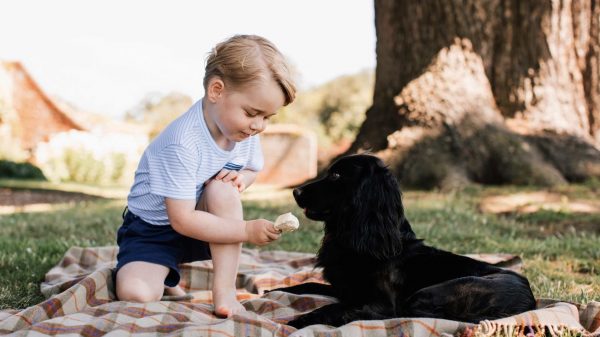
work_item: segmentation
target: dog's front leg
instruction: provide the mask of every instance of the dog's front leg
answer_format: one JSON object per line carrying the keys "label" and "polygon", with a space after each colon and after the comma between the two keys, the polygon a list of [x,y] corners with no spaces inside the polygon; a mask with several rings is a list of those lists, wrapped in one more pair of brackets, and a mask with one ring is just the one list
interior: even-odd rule
{"label": "dog's front leg", "polygon": [[281,291],[293,294],[310,294],[323,295],[335,297],[334,291],[332,286],[328,284],[317,283],[314,282],[304,283],[294,286],[274,289],[266,292]]}
{"label": "dog's front leg", "polygon": [[319,324],[323,324],[338,327],[357,320],[376,320],[392,318],[393,314],[389,312],[389,307],[382,304],[372,303],[360,306],[350,306],[339,303],[334,303],[329,305],[324,306],[313,311],[298,317],[287,324],[299,329],[310,325]]}

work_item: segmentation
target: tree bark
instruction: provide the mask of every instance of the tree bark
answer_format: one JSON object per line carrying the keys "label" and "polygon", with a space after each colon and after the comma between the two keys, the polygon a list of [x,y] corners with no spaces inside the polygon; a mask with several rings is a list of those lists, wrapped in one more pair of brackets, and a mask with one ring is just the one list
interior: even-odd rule
{"label": "tree bark", "polygon": [[[404,184],[423,187],[452,186],[473,182],[498,184],[505,183],[552,185],[569,181],[579,181],[598,175],[600,171],[600,153],[597,148],[600,141],[600,85],[598,81],[600,66],[600,0],[457,0],[447,1],[375,0],[375,10],[377,66],[373,103],[349,152],[372,151],[386,159],[398,173]],[[565,165],[565,160],[578,164]]]}

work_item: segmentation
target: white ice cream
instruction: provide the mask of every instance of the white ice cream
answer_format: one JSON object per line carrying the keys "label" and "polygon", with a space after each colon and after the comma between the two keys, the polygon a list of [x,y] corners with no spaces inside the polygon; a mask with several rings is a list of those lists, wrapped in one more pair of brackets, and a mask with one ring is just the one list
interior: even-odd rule
{"label": "white ice cream", "polygon": [[292,213],[288,212],[277,217],[277,218],[274,225],[275,228],[280,230],[283,232],[291,232],[297,230],[299,227],[299,221],[296,216],[295,217]]}

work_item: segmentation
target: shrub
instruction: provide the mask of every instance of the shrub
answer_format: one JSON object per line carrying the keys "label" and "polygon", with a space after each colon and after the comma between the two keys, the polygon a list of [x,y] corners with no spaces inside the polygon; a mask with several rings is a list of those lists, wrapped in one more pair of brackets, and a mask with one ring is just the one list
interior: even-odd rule
{"label": "shrub", "polygon": [[49,179],[55,181],[69,181],[96,184],[127,184],[132,181],[134,172],[142,152],[148,141],[147,137],[127,134],[105,134],[72,130],[67,132],[56,134],[47,142],[39,144],[35,152],[36,161]]}
{"label": "shrub", "polygon": [[284,107],[274,120],[274,122],[299,124],[316,132],[319,139],[319,145],[323,147],[329,147],[330,145],[353,141],[365,117],[365,113],[372,103],[374,80],[374,72],[367,70],[353,75],[342,76],[312,89],[300,92],[294,103],[289,106]]}
{"label": "shrub", "polygon": [[46,178],[41,170],[37,167],[29,163],[24,162],[20,163],[15,162],[7,160],[0,160],[0,178],[25,179],[42,180],[46,180]]}
{"label": "shrub", "polygon": [[158,93],[150,93],[133,108],[126,113],[125,120],[129,122],[148,125],[148,135],[150,139],[154,138],[171,122],[182,114],[186,112],[194,102],[191,97],[181,93],[173,92],[166,95]]}

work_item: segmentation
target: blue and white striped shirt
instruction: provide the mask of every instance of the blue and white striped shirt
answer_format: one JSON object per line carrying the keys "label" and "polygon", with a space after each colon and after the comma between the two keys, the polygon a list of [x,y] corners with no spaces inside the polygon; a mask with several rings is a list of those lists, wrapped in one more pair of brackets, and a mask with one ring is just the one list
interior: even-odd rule
{"label": "blue and white striped shirt", "polygon": [[264,161],[259,137],[256,135],[235,144],[233,149],[229,151],[223,150],[215,143],[205,122],[202,110],[202,103],[200,99],[185,113],[168,125],[159,136],[154,139],[145,150],[135,173],[135,178],[128,197],[128,209],[146,222],[157,225],[168,225],[169,221],[166,213],[165,197],[174,199],[193,200],[199,200],[204,183],[224,168],[231,170],[249,169],[255,171],[261,171]]}

